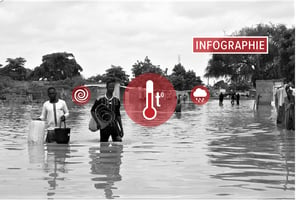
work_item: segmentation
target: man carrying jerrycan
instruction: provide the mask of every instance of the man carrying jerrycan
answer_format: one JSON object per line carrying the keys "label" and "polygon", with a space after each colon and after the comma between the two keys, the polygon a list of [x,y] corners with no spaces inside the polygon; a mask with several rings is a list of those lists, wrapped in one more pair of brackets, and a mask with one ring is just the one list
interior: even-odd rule
{"label": "man carrying jerrycan", "polygon": [[45,121],[45,126],[47,130],[46,142],[51,143],[51,142],[55,142],[55,133],[54,129],[61,126],[61,122],[65,122],[66,119],[69,115],[69,111],[68,109],[65,101],[57,98],[57,93],[55,88],[53,87],[49,87],[48,90],[48,94],[49,100],[47,101],[43,104],[42,113],[40,117],[36,120],[41,120]]}

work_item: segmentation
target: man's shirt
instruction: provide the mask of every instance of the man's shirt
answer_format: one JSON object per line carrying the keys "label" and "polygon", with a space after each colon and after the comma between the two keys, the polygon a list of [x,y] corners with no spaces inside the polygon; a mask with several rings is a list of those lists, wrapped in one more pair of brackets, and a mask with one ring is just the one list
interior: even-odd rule
{"label": "man's shirt", "polygon": [[[49,99],[48,101],[47,101],[43,104],[42,113],[40,117],[39,118],[44,121],[46,121],[46,128],[49,130],[56,128],[54,127],[59,127],[61,119],[60,118],[65,115],[66,119],[69,115],[69,111],[66,104],[64,100],[59,99],[57,103],[56,102],[54,107],[54,103],[50,103]],[[55,106],[56,116],[55,118],[55,116],[54,108]],[[56,120],[54,119],[56,118]],[[56,121],[56,123],[54,122]]]}
{"label": "man's shirt", "polygon": [[115,116],[116,117],[121,116],[120,113],[120,100],[116,97],[114,97],[114,96],[109,99],[106,95],[102,97],[101,97],[95,101],[95,102],[91,110],[93,112],[94,112],[98,105],[104,105],[108,108],[113,112],[114,112]]}

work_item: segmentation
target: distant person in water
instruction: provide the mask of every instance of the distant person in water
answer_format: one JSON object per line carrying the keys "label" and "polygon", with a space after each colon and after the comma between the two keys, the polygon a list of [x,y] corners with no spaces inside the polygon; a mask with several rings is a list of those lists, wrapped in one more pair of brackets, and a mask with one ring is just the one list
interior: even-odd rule
{"label": "distant person in water", "polygon": [[175,110],[175,114],[178,119],[182,118],[181,117],[181,101],[180,97],[182,96],[178,95],[177,100],[177,102]]}
{"label": "distant person in water", "polygon": [[46,142],[50,143],[55,141],[54,132],[55,127],[59,127],[61,122],[65,122],[66,119],[69,115],[69,111],[67,107],[66,103],[64,100],[58,99],[56,89],[53,87],[49,87],[48,90],[48,94],[49,100],[47,101],[43,104],[42,113],[40,117],[36,120],[41,120],[46,121],[47,134],[46,141]]}
{"label": "distant person in water", "polygon": [[240,96],[238,92],[236,95],[236,100],[238,106],[239,104]]}
{"label": "distant person in water", "polygon": [[113,95],[114,90],[115,86],[115,82],[114,81],[110,81],[106,83],[106,88],[107,90],[105,95],[104,96],[97,99],[91,109],[91,113],[95,119],[95,113],[94,115],[96,108],[100,105],[104,105],[111,110],[114,114],[115,119],[113,119],[111,123],[104,128],[99,127],[100,129],[100,142],[108,142],[110,136],[112,137],[112,141],[118,142],[122,142],[123,133],[123,129],[120,112],[120,108],[121,104],[119,99]]}
{"label": "distant person in water", "polygon": [[223,105],[223,101],[224,97],[223,93],[221,92],[219,96],[219,105],[222,106]]}
{"label": "distant person in water", "polygon": [[181,95],[178,95],[177,100],[177,104],[175,110],[176,113],[181,112],[181,100],[180,99]]}
{"label": "distant person in water", "polygon": [[183,99],[184,105],[187,99],[187,95],[185,93],[183,96]]}
{"label": "distant person in water", "polygon": [[256,100],[254,102],[253,110],[258,110],[260,102],[261,95],[259,94],[256,95]]}
{"label": "distant person in water", "polygon": [[235,93],[232,93],[231,98],[231,104],[234,105],[235,95]]}

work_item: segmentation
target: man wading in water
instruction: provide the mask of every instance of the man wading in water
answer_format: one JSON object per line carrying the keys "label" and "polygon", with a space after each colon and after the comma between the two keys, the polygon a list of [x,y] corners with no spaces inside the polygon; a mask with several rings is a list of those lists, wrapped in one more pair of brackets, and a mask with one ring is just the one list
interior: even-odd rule
{"label": "man wading in water", "polygon": [[96,117],[95,112],[96,108],[100,105],[104,105],[114,113],[115,117],[105,128],[102,128],[98,125],[100,129],[100,142],[108,142],[110,136],[111,136],[113,141],[120,142],[122,142],[123,133],[123,129],[122,124],[120,112],[120,100],[116,97],[113,96],[114,89],[115,85],[115,82],[111,81],[110,81],[106,83],[106,90],[107,88],[106,94],[102,97],[96,100],[93,106],[92,107],[91,112],[94,118]]}
{"label": "man wading in water", "polygon": [[55,142],[54,129],[60,126],[60,123],[65,121],[66,119],[69,115],[69,111],[68,109],[65,101],[57,98],[57,93],[55,88],[53,87],[49,87],[48,90],[48,94],[49,100],[47,101],[43,104],[42,113],[40,117],[36,120],[41,120],[46,121],[47,133],[46,142],[50,143],[51,142]]}

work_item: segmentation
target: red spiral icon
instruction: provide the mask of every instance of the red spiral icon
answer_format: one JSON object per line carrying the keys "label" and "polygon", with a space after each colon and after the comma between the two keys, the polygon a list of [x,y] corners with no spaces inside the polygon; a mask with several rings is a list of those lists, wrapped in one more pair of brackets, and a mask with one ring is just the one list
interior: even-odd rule
{"label": "red spiral icon", "polygon": [[83,86],[77,86],[79,87],[75,87],[72,92],[72,100],[75,104],[79,105],[83,105],[89,102],[89,101],[91,97],[91,93],[89,89],[87,87]]}

